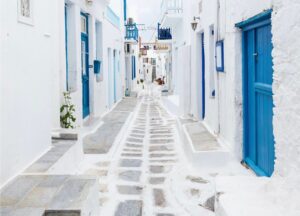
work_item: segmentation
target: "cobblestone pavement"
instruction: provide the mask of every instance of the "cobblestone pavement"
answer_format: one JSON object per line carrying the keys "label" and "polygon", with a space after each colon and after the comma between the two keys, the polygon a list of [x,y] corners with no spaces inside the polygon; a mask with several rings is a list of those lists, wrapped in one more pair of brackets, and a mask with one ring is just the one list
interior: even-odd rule
{"label": "cobblestone pavement", "polygon": [[176,124],[176,119],[167,112],[160,104],[159,98],[154,97],[151,93],[143,96],[136,110],[130,126],[117,152],[112,160],[100,161],[95,164],[98,169],[90,169],[88,174],[97,174],[100,178],[100,195],[101,215],[128,216],[151,215],[160,216],[191,215],[206,216],[213,215],[208,202],[203,202],[202,207],[199,199],[201,187],[209,182],[203,178],[186,174],[186,166],[178,144],[179,140]]}

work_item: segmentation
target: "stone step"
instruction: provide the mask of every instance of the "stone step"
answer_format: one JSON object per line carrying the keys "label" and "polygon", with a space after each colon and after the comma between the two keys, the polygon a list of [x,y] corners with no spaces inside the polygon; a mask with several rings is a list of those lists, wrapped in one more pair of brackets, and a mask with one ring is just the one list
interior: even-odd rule
{"label": "stone step", "polygon": [[24,173],[44,173],[48,172],[50,168],[62,158],[76,143],[76,141],[57,140],[53,140],[52,143],[52,148],[47,152],[25,170]]}
{"label": "stone step", "polygon": [[229,149],[218,142],[217,138],[210,133],[201,122],[195,122],[191,123],[191,122],[186,123],[178,120],[177,124],[180,134],[183,144],[184,142],[183,148],[187,157],[191,163],[197,164],[198,167],[204,167],[207,169],[213,169],[217,171],[221,169],[226,165],[231,166],[231,162],[234,160],[235,163],[237,163],[234,158]]}
{"label": "stone step", "polygon": [[[74,173],[78,166],[83,156],[82,146],[80,141],[64,140],[52,140],[52,148],[31,165],[24,171],[24,174],[47,174],[51,175],[62,174],[70,174]],[[76,158],[76,160],[73,159]]]}
{"label": "stone step", "polygon": [[81,216],[81,212],[79,211],[59,211],[53,210],[55,211],[46,211],[43,216]]}
{"label": "stone step", "polygon": [[79,176],[57,175],[21,175],[17,177],[0,191],[0,215],[11,216],[25,215],[28,216],[61,216],[77,216],[79,211],[81,216],[86,215],[99,215],[98,194],[98,182],[96,178],[89,176]]}

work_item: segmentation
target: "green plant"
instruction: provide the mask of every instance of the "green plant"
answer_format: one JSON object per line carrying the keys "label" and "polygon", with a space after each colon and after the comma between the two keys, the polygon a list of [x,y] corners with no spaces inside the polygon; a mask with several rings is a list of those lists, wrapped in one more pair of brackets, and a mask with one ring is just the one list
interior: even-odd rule
{"label": "green plant", "polygon": [[61,126],[68,129],[73,128],[71,129],[75,128],[75,125],[76,119],[74,116],[75,111],[75,107],[71,102],[71,97],[69,92],[65,92],[63,93],[64,99],[64,104],[61,106],[60,111],[60,118]]}

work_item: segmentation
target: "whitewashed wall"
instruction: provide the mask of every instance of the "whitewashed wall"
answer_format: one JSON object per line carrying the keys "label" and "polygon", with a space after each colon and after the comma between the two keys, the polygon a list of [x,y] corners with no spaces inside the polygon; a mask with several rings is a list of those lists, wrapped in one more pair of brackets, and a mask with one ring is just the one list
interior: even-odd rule
{"label": "whitewashed wall", "polygon": [[[258,14],[272,7],[271,0],[262,1],[258,0],[248,1],[226,0],[220,0],[219,23],[219,35],[217,39],[218,20],[217,17],[218,12],[217,10],[218,0],[202,0],[202,12],[199,11],[199,0],[194,0],[193,7],[193,12],[195,16],[200,16],[199,24],[195,33],[191,35],[193,43],[193,48],[192,52],[195,57],[192,61],[193,80],[200,80],[203,78],[197,74],[201,72],[201,66],[199,62],[201,58],[199,50],[201,41],[199,37],[200,32],[204,32],[206,74],[205,80],[206,88],[206,111],[205,122],[211,131],[218,135],[221,141],[231,149],[240,160],[242,159],[242,102],[242,73],[241,32],[235,26],[235,24]],[[224,39],[225,73],[217,73],[215,69],[215,42],[220,39]],[[197,94],[192,95],[193,102],[191,110],[195,117],[201,109],[202,97]],[[212,90],[215,90],[216,96],[212,97]],[[214,29],[214,35],[210,34],[212,29]]]}
{"label": "whitewashed wall", "polygon": [[[203,0],[201,15],[197,9],[198,1],[194,1],[194,13],[201,16],[201,20],[196,34],[205,31],[206,77],[206,117],[205,121],[211,130],[217,133],[221,140],[231,148],[240,159],[242,159],[242,94],[241,75],[242,71],[241,34],[239,30],[234,27],[236,23],[247,19],[268,9],[273,8],[272,21],[274,76],[273,93],[274,91],[274,117],[273,121],[276,153],[276,157],[275,174],[283,176],[298,174],[300,162],[299,155],[299,142],[300,136],[298,131],[300,127],[298,115],[300,107],[298,103],[300,90],[299,85],[300,77],[298,72],[300,68],[299,59],[300,53],[298,48],[300,41],[298,37],[300,18],[298,11],[300,10],[300,2],[291,0],[287,1],[275,0],[262,1],[258,0],[253,1],[221,0],[220,3],[221,8],[220,13],[220,39],[225,39],[225,73],[218,74],[208,66],[212,63],[211,54],[214,50],[209,47],[209,27],[214,24],[216,31],[217,15],[216,11],[217,5],[217,1]],[[216,98],[211,98],[209,94],[211,81],[211,76],[214,76],[216,92]],[[192,35],[193,43],[192,48],[199,49],[199,40],[196,35]],[[199,65],[196,60],[192,60],[192,67],[195,71],[199,70]],[[192,105],[192,112],[197,111],[196,103]],[[194,50],[194,54],[198,60],[199,54]],[[192,72],[193,76],[197,79],[197,73]],[[197,98],[196,94],[192,97]]]}
{"label": "whitewashed wall", "polygon": [[[117,72],[118,78],[117,76],[116,82],[117,86],[116,90],[117,94],[117,100],[120,100],[122,98],[124,91],[123,82],[124,76],[123,71],[125,71],[124,66],[124,56],[122,59],[124,55],[123,40],[123,34],[121,34],[120,30],[115,27],[111,25],[111,23],[106,20],[104,22],[104,40],[103,44],[104,44],[103,48],[104,52],[103,58],[104,80],[106,84],[106,90],[102,91],[103,93],[107,95],[106,105],[108,109],[109,102],[109,98],[108,97],[110,94],[113,98],[113,64],[113,50],[117,50],[117,52],[121,52],[121,70],[120,72]],[[112,50],[111,51],[111,59],[108,59],[108,49]],[[109,75],[109,70],[112,73],[110,74]],[[108,68],[111,67],[111,70]],[[102,101],[100,103],[105,101],[100,100]]]}
{"label": "whitewashed wall", "polygon": [[283,176],[299,176],[300,170],[300,142],[299,144],[300,136],[299,130],[300,128],[300,120],[299,116],[300,110],[300,63],[299,58],[300,60],[300,41],[299,37],[300,33],[300,16],[299,12],[300,8],[300,2],[296,0],[274,0],[274,11],[272,17],[272,24],[273,42],[274,48],[273,52],[274,74],[273,90],[274,94],[274,117],[273,119],[276,153],[275,174]]}
{"label": "whitewashed wall", "polygon": [[[118,53],[120,64],[120,69],[117,73],[116,82],[117,101],[121,99],[124,91],[124,52],[123,43],[124,39],[123,14],[123,1],[119,0],[112,1],[110,6],[115,13],[120,17],[120,29],[113,25],[105,16],[106,2],[103,0],[94,1],[93,5],[87,5],[85,0],[67,0],[68,8],[68,55],[69,59],[68,63],[69,71],[69,86],[71,86],[71,94],[73,102],[76,107],[76,116],[77,120],[76,125],[80,127],[83,123],[82,114],[82,93],[81,70],[81,41],[80,18],[80,12],[84,12],[89,14],[89,63],[91,66],[96,58],[96,40],[100,40],[100,60],[102,61],[101,70],[103,79],[99,82],[92,68],[89,71],[90,118],[94,118],[99,117],[112,107],[111,103],[113,95],[113,66],[112,62],[114,49]],[[62,0],[59,7],[60,15],[60,47],[62,48],[60,52],[61,60],[59,75],[54,83],[60,83],[59,93],[55,87],[57,103],[54,104],[53,112],[53,116],[58,115],[57,111],[63,101],[62,96],[63,91],[66,91],[66,83],[65,42],[64,9],[64,3]],[[101,26],[101,32],[96,33],[96,22]],[[111,49],[111,56],[108,58],[108,49]],[[109,67],[111,67],[111,72],[109,75]],[[54,129],[58,125],[53,125]]]}
{"label": "whitewashed wall", "polygon": [[172,38],[173,36],[172,45],[172,78],[173,76],[172,84],[172,88],[175,94],[179,96],[179,105],[180,115],[185,116],[190,115],[191,105],[191,101],[190,103],[191,95],[191,88],[187,87],[191,85],[191,58],[190,51],[188,55],[181,55],[191,48],[191,29],[190,25],[192,18],[191,10],[192,12],[191,4],[193,0],[184,0],[183,3],[181,19],[174,21],[173,25],[171,26],[172,30]]}
{"label": "whitewashed wall", "polygon": [[51,83],[53,71],[57,71],[59,67],[56,57],[59,49],[56,45],[56,38],[57,12],[56,7],[57,1],[50,0],[44,1],[35,1],[33,10],[34,14],[34,20],[33,25],[28,25],[18,22],[17,11],[17,1],[6,0],[2,0],[0,9],[1,43],[0,55],[1,61],[1,86],[0,90],[1,98],[1,131],[0,154],[0,187],[4,185],[7,181],[17,174],[50,147],[51,139],[52,112],[51,110],[52,98]]}
{"label": "whitewashed wall", "polygon": [[[1,113],[0,130],[0,160],[0,187],[4,185],[7,181],[19,173],[51,147],[51,130],[60,128],[59,115],[59,109],[62,102],[62,92],[66,90],[66,70],[64,1],[56,0],[34,1],[33,7],[34,17],[33,25],[28,25],[18,22],[17,11],[17,1],[2,0],[0,10],[0,42],[1,47],[0,52],[1,63],[0,68],[1,86],[0,91]],[[117,100],[121,99],[123,94],[122,85],[124,77],[123,42],[123,12],[122,7],[123,1],[119,0],[115,11],[121,18],[120,30],[107,21],[104,16],[105,1],[101,0],[95,1],[92,6],[86,5],[85,0],[67,0],[70,7],[69,15],[73,18],[69,20],[70,29],[68,33],[73,36],[68,42],[72,50],[68,54],[72,57],[72,61],[68,61],[70,72],[74,74],[73,78],[69,83],[74,87],[72,95],[76,108],[77,124],[82,125],[82,100],[80,47],[80,11],[90,13],[90,36],[90,65],[96,57],[95,44],[95,24],[96,20],[103,24],[103,68],[104,78],[102,82],[97,82],[92,69],[90,71],[90,86],[91,116],[100,116],[107,110],[108,76],[108,61],[105,56],[108,46],[120,53],[120,72],[117,79]]]}

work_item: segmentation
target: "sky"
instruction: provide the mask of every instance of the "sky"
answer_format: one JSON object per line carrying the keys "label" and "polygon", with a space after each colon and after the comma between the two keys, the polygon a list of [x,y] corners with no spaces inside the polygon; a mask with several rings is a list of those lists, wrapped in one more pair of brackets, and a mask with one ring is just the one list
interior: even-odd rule
{"label": "sky", "polygon": [[[128,17],[132,17],[137,24],[145,24],[145,28],[156,28],[157,26],[158,21],[161,19],[160,14],[160,10],[161,0],[127,0],[127,5]],[[155,37],[156,30],[148,30],[146,31],[140,31],[140,36],[142,37],[142,41],[145,42],[149,42],[150,40],[154,41]]]}

